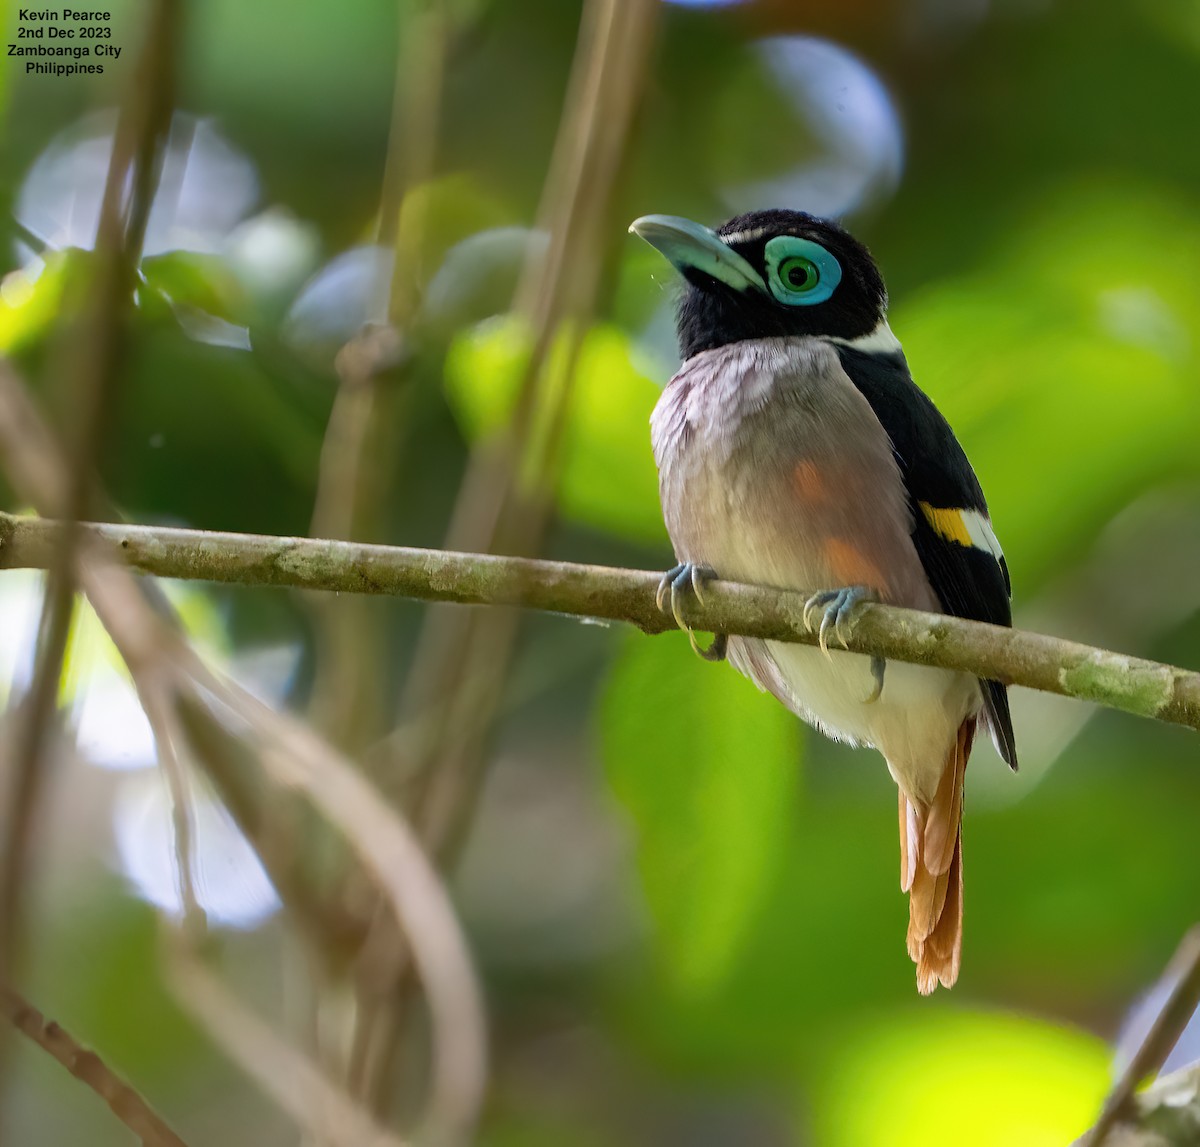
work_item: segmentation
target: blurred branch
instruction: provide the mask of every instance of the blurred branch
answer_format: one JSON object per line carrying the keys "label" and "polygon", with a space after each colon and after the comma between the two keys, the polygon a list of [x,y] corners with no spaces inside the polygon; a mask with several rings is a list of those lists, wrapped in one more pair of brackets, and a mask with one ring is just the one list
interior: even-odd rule
{"label": "blurred branch", "polygon": [[404,335],[417,303],[418,264],[424,219],[412,219],[405,229],[399,223],[407,194],[430,178],[436,159],[437,127],[441,113],[444,64],[450,28],[440,0],[424,0],[418,5],[398,5],[400,30],[390,132],[380,200],[376,243],[391,250],[392,258],[373,285],[369,322],[338,353],[336,365],[340,382],[323,443],[311,532],[316,536],[350,537],[361,528],[365,500],[377,494],[379,483],[371,468],[380,464],[365,451],[376,405],[378,383],[405,360]]}
{"label": "blurred branch", "polygon": [[20,953],[26,869],[44,780],[43,761],[47,743],[55,730],[58,690],[74,607],[76,554],[80,538],[73,523],[87,516],[93,501],[95,476],[110,411],[114,405],[120,359],[123,352],[125,318],[132,301],[145,232],[158,182],[162,149],[169,130],[174,100],[175,65],[182,13],[181,0],[158,0],[150,10],[143,44],[116,127],[100,210],[92,271],[77,323],[65,344],[63,374],[71,380],[68,464],[61,472],[63,528],[49,570],[32,681],[18,708],[11,748],[9,789],[5,810],[4,852],[0,860],[0,983],[10,980]]}
{"label": "blurred branch", "polygon": [[56,1023],[48,1020],[13,989],[0,986],[0,1010],[15,1028],[49,1054],[100,1097],[118,1119],[136,1135],[144,1147],[188,1147],[155,1112],[144,1098],[115,1074],[95,1053],[84,1048]]}
{"label": "blurred branch", "polygon": [[[375,535],[379,506],[389,475],[395,472],[412,420],[403,416],[410,399],[407,332],[418,301],[420,248],[425,228],[423,200],[408,194],[431,178],[435,165],[446,52],[453,29],[442,0],[423,0],[418,4],[397,4],[399,31],[390,135],[380,198],[377,244],[392,251],[390,263],[382,266],[373,287],[370,320],[337,354],[338,387],[323,440],[310,535],[349,539]],[[339,746],[355,752],[381,737],[386,726],[386,653],[379,628],[360,602],[311,601],[317,640],[316,676],[310,708],[319,728]],[[402,209],[408,211],[405,226],[400,226]]]}
{"label": "blurred branch", "polygon": [[[652,48],[659,5],[653,0],[591,0],[584,6],[563,116],[559,127],[537,222],[551,239],[545,254],[530,254],[513,306],[532,323],[532,351],[521,381],[511,423],[499,437],[474,448],[444,544],[450,550],[536,554],[551,519],[550,497],[573,386],[578,350],[594,305],[604,267],[602,238]],[[434,733],[421,739],[408,763],[417,779],[414,803],[423,836],[435,856],[451,850],[470,815],[482,775],[482,757],[517,637],[517,617],[503,610],[477,616],[432,609],[426,616],[401,704],[402,720],[421,715]],[[550,349],[561,330],[567,343],[562,366],[551,361]]]}
{"label": "blurred branch", "polygon": [[182,950],[170,953],[167,963],[167,978],[178,1002],[219,1047],[283,1110],[298,1124],[316,1130],[334,1147],[404,1147],[401,1140],[378,1127],[350,1098],[333,1086],[311,1062],[276,1036],[265,1023],[240,1003],[195,956]]}
{"label": "blurred branch", "polygon": [[[419,191],[435,171],[442,106],[446,55],[455,28],[445,0],[395,4],[398,28],[391,120],[380,198],[377,244],[391,251],[390,268],[385,262],[375,286],[371,320],[336,356],[340,383],[323,441],[317,493],[310,531],[313,536],[372,537],[389,474],[394,474],[412,428],[412,365],[408,343],[411,321],[420,299],[421,261],[428,203]],[[345,750],[360,753],[384,735],[390,720],[386,693],[390,676],[385,632],[363,600],[316,597],[311,602],[317,639],[314,686],[309,708],[318,727]],[[372,1092],[372,1049],[380,1014],[378,1002],[360,974],[345,1074],[351,1094],[361,1099]],[[395,922],[382,898],[376,898],[374,928],[395,935]],[[346,883],[361,882],[361,874],[352,868]]]}
{"label": "blurred branch", "polygon": [[[89,526],[78,529],[78,581],[143,694],[148,681],[163,692],[185,732],[208,723],[251,747],[259,768],[284,786],[302,792],[349,844],[391,908],[399,934],[405,938],[430,1011],[433,1051],[427,1102],[420,1130],[425,1141],[441,1145],[467,1143],[479,1111],[486,1075],[486,1040],[482,1004],[463,935],[443,884],[421,850],[417,836],[360,775],[355,766],[302,722],[269,708],[207,666],[185,640],[171,612],[152,608],[142,587],[121,562],[121,546]],[[14,373],[0,358],[0,452],[17,495],[51,511],[61,507],[66,461]],[[47,557],[54,555],[57,539],[48,539]]]}
{"label": "blurred branch", "polygon": [[1075,1147],[1119,1147],[1196,1147],[1200,1142],[1200,1062],[1159,1079],[1142,1093],[1132,1096],[1119,1115],[1106,1129],[1103,1139],[1095,1138],[1095,1129],[1076,1141]]}
{"label": "blurred branch", "polygon": [[[646,73],[659,6],[655,0],[588,0],[584,5],[565,105],[538,216],[538,226],[551,237],[545,256],[530,254],[514,306],[531,321],[533,349],[520,382],[513,416],[503,433],[473,449],[446,535],[447,549],[538,553],[552,517],[552,491],[579,352],[605,266],[602,237]],[[446,865],[471,819],[483,777],[487,742],[504,689],[518,634],[519,615],[499,608],[478,614],[432,608],[426,615],[400,701],[401,727],[420,730],[416,737],[392,736],[381,748],[411,781],[404,797],[428,851]],[[411,982],[412,963],[385,914],[379,913],[364,948],[359,979],[359,999],[371,1015],[353,1049],[365,1090],[378,1111],[385,1108]],[[561,331],[566,347],[565,368],[549,353]]]}
{"label": "blurred branch", "polygon": [[324,896],[319,892],[320,882],[311,862],[311,840],[299,838],[294,818],[280,815],[280,793],[264,779],[254,753],[236,737],[211,722],[191,722],[187,728],[187,741],[193,757],[212,782],[236,825],[251,844],[294,923],[329,968],[346,963],[361,942],[364,928],[360,919],[338,900]]}
{"label": "blurred branch", "polygon": [[[463,1142],[477,1115],[485,1074],[485,1042],[482,1004],[465,944],[445,890],[410,827],[380,797],[349,760],[337,753],[299,720],[276,711],[201,666],[191,651],[184,651],[187,670],[195,684],[241,723],[249,723],[259,741],[262,766],[280,785],[303,791],[350,844],[386,899],[406,938],[426,993],[434,1035],[434,1057],[425,1130],[432,1142]],[[184,704],[189,723],[205,716],[189,696]]]}
{"label": "blurred branch", "polygon": [[207,928],[207,918],[198,898],[193,861],[195,832],[193,799],[189,773],[181,757],[183,741],[170,687],[152,674],[138,673],[134,685],[151,730],[171,798],[173,849],[178,891],[183,912],[183,931],[192,943],[201,943]]}
{"label": "blurred branch", "polygon": [[[660,573],[518,558],[307,539],[89,523],[86,534],[117,546],[128,564],[142,573],[231,583],[392,595],[431,601],[527,607],[582,617],[627,622],[650,634],[677,628],[674,620],[654,605]],[[1039,634],[882,604],[862,605],[846,635],[849,651],[962,671],[1200,729],[1200,673]],[[807,593],[715,581],[705,588],[705,603],[685,606],[685,620],[697,629],[815,645],[818,637],[803,622]],[[61,523],[0,513],[0,568],[44,568],[51,559]]]}
{"label": "blurred branch", "polygon": [[1108,1096],[1095,1126],[1079,1141],[1080,1147],[1166,1147],[1200,1143],[1200,1062],[1162,1079],[1140,1096],[1135,1096],[1135,1089],[1160,1070],[1183,1033],[1200,1002],[1200,925],[1195,925],[1184,938],[1163,975],[1164,980],[1173,981],[1173,987],[1148,1032]]}

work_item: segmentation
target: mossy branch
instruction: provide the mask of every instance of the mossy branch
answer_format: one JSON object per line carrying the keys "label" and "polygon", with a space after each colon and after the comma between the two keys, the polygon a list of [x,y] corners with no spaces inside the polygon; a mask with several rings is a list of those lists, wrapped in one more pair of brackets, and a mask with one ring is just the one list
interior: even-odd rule
{"label": "mossy branch", "polygon": [[[311,539],[110,524],[87,524],[86,530],[110,542],[138,572],[173,578],[395,596],[463,604],[520,606],[582,617],[629,623],[650,634],[676,628],[674,620],[657,609],[654,599],[660,573],[528,559]],[[860,607],[847,638],[850,651],[958,670],[1200,729],[1200,673],[1040,634],[873,603]],[[685,619],[700,630],[816,644],[802,617],[807,593],[717,581],[706,587],[704,604],[691,604]],[[60,523],[0,513],[0,568],[46,568],[52,560]]]}

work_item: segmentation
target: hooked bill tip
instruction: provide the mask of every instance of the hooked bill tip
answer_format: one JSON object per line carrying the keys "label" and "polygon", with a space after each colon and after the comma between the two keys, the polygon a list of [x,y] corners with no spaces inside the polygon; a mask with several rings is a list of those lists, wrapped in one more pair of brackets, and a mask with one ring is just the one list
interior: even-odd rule
{"label": "hooked bill tip", "polygon": [[702,224],[677,216],[651,214],[637,218],[630,224],[629,231],[653,246],[681,272],[699,271],[737,291],[753,290],[766,292],[762,278],[744,257],[727,245],[719,234]]}

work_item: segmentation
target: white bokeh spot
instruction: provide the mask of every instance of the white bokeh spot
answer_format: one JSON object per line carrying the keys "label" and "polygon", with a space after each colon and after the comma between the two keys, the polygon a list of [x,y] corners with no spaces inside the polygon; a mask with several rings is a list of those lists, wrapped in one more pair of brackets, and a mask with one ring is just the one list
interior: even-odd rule
{"label": "white bokeh spot", "polygon": [[904,140],[899,115],[883,82],[863,60],[839,45],[815,37],[793,36],[763,39],[755,47],[778,86],[817,141],[819,151],[780,176],[725,188],[723,196],[732,209],[739,212],[767,207],[786,207],[834,218],[887,198],[897,187],[903,170]]}

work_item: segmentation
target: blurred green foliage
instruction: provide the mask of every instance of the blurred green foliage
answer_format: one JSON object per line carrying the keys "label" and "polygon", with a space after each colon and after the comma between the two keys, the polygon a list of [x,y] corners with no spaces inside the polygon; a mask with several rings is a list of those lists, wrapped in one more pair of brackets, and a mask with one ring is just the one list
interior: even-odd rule
{"label": "blurred green foliage", "polygon": [[[491,1146],[710,1143],[852,1145],[1063,1143],[1086,1126],[1104,1089],[1108,1042],[1197,914],[1196,816],[1200,779],[1194,736],[1107,712],[1084,721],[1069,701],[1017,702],[1017,738],[1029,767],[1015,778],[981,745],[967,786],[965,970],[956,991],[918,1002],[903,942],[906,907],[897,887],[894,789],[879,758],[825,743],[727,668],[700,664],[677,637],[646,639],[542,618],[529,626],[460,885],[494,1017],[495,1092],[480,1141]],[[753,48],[756,36],[819,33],[857,52],[885,83],[904,125],[905,175],[848,222],[876,251],[892,290],[892,322],[918,379],[952,421],[984,484],[1013,572],[1017,618],[1134,653],[1200,666],[1200,580],[1193,565],[1157,577],[1200,546],[1200,153],[1191,143],[1200,29],[1192,3],[875,0],[840,6],[761,1],[705,10],[664,5],[659,46],[613,217],[602,307],[581,343],[558,483],[553,557],[664,568],[671,560],[657,505],[646,419],[671,366],[669,269],[624,233],[635,214],[665,210],[713,222],[732,212],[729,189],[784,175],[823,146]],[[237,232],[145,259],[127,374],[104,458],[105,483],[130,519],[288,534],[308,530],[324,429],[336,389],[332,352],[366,316],[330,262],[374,235],[397,51],[412,5],[210,1],[190,8],[181,108],[213,121],[257,173],[258,204]],[[506,311],[536,213],[577,30],[579,6],[552,0],[452,4],[460,29],[449,52],[436,176],[407,196],[398,224],[423,301],[405,350],[403,425],[380,518],[381,537],[401,544],[440,545],[469,447],[504,426],[529,352],[528,335]],[[37,928],[36,1002],[131,1075],[195,1142],[291,1142],[265,1101],[196,1037],[156,984],[155,931],[132,889],[104,871],[115,855],[109,820],[123,777],[76,768],[55,791]],[[21,182],[58,131],[115,100],[130,71],[111,66],[100,80],[69,83],[2,73],[8,112],[0,164],[0,347],[53,399],[63,291],[88,271],[85,251],[48,252],[42,269],[23,268],[31,236],[16,220]],[[19,1144],[126,1142],[75,1082],[22,1048],[4,1130]],[[235,652],[283,641],[305,651],[289,700],[304,704],[314,652],[303,603],[272,592],[204,589]],[[263,1012],[280,1012],[280,927],[222,940],[226,971]],[[389,681],[409,669],[420,610],[409,602],[371,603],[390,650]],[[1163,619],[1128,632],[1112,626],[1153,575]],[[180,311],[245,328],[251,350],[199,341]],[[1130,517],[1144,524],[1145,551],[1114,565],[1103,544]],[[132,56],[141,6],[113,0],[114,25]],[[309,336],[292,338],[289,308],[320,285]]]}
{"label": "blurred green foliage", "polygon": [[711,673],[699,658],[683,656],[683,635],[661,641],[632,643],[613,669],[600,717],[606,766],[613,791],[635,821],[639,842],[639,867],[669,985],[685,1000],[708,996],[725,977],[757,915],[797,820],[794,816],[799,762],[798,724],[745,681]]}
{"label": "blurred green foliage", "polygon": [[[657,504],[657,477],[652,455],[646,449],[643,434],[660,389],[634,367],[629,336],[614,326],[596,323],[585,335],[572,371],[571,388],[557,490],[560,509],[567,518],[639,541],[663,543],[665,531]],[[446,357],[446,392],[468,435],[478,438],[497,432],[509,423],[519,387],[527,371],[531,350],[529,335],[518,319],[490,320],[461,334],[452,342]],[[568,355],[565,333],[551,351],[548,368],[558,386],[567,385]]]}

